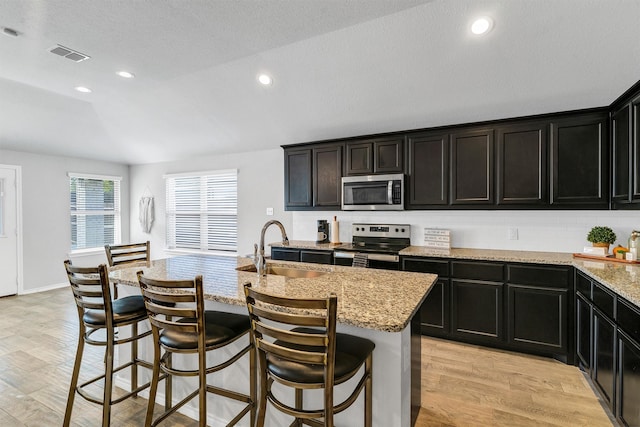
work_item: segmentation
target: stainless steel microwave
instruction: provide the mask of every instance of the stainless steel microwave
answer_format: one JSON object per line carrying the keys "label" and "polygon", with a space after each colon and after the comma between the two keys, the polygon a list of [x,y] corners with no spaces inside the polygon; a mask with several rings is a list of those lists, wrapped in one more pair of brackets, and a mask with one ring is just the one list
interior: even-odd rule
{"label": "stainless steel microwave", "polygon": [[404,174],[386,174],[384,175],[374,175],[342,177],[342,210],[404,210]]}

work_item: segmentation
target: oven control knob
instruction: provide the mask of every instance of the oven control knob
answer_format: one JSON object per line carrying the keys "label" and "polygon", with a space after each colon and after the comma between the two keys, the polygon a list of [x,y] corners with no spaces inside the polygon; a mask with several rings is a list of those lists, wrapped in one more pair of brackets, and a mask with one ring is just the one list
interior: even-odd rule
{"label": "oven control knob", "polygon": [[395,230],[396,234],[399,230],[397,227]]}
{"label": "oven control knob", "polygon": [[403,229],[400,230],[404,233],[405,231],[404,227]]}

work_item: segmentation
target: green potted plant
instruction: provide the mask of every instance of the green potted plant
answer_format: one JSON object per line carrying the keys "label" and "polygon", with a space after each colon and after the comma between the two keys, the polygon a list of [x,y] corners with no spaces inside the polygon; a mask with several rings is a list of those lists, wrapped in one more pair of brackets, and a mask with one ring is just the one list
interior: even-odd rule
{"label": "green potted plant", "polygon": [[613,244],[616,240],[617,236],[612,229],[606,226],[594,226],[589,232],[587,236],[587,241],[591,242],[594,247],[605,247],[608,254],[609,249],[609,245]]}

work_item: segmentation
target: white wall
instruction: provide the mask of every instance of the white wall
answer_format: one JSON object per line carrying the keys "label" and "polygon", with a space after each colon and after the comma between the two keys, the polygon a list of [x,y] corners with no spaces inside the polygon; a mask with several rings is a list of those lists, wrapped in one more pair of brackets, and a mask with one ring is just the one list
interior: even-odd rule
{"label": "white wall", "polygon": [[[129,197],[128,166],[119,164],[74,158],[42,155],[14,151],[0,150],[0,164],[20,165],[22,170],[23,272],[23,292],[28,292],[61,284],[67,282],[63,261],[69,258],[71,243],[68,172],[122,176],[122,227],[123,239],[128,239],[129,231]],[[106,257],[102,251],[98,256],[71,258],[75,264],[88,265],[106,262]]]}
{"label": "white wall", "polygon": [[[591,244],[586,241],[586,236],[591,227],[598,225],[611,226],[618,238],[617,244],[627,245],[627,240],[632,230],[640,230],[640,211],[555,211],[545,210],[543,211],[413,211],[391,212],[297,212],[293,214],[293,226],[291,234],[297,240],[315,240],[316,219],[331,220],[335,214],[340,224],[340,237],[343,242],[351,240],[351,224],[355,222],[375,222],[411,224],[412,228],[411,244],[418,246],[423,245],[423,227],[438,227],[452,229],[452,247],[563,252],[581,252],[583,247]],[[509,228],[517,228],[519,240],[508,240],[507,233]]]}
{"label": "white wall", "polygon": [[[284,159],[282,148],[269,150],[221,155],[207,155],[187,160],[145,165],[135,165],[130,167],[131,221],[131,242],[151,240],[151,257],[155,259],[165,257],[166,238],[165,233],[165,185],[164,174],[238,168],[238,254],[243,255],[253,253],[253,244],[259,241],[260,233],[264,223],[274,218],[282,222],[289,234],[291,229],[291,213],[284,211],[284,183],[283,179]],[[138,206],[140,197],[146,193],[153,195],[155,207],[155,219],[150,234],[143,233],[138,220],[139,211]],[[280,240],[280,235],[277,227],[271,227],[267,233],[265,241],[270,242]],[[273,207],[274,216],[266,216],[266,207]]]}

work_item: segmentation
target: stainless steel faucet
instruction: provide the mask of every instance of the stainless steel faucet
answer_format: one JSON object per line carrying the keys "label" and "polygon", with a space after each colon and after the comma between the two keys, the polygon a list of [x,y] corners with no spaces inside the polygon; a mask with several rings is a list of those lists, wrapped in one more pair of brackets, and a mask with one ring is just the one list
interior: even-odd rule
{"label": "stainless steel faucet", "polygon": [[277,225],[280,229],[282,236],[282,245],[288,246],[289,242],[284,226],[278,220],[273,220],[266,222],[262,229],[261,234],[259,247],[259,251],[257,255],[256,264],[257,271],[260,276],[266,275],[266,261],[264,255],[265,250],[264,245],[265,231],[273,224]]}

